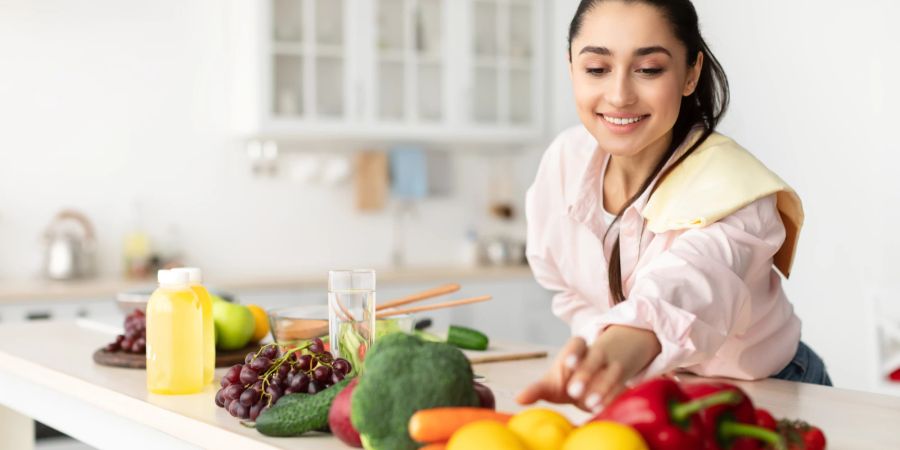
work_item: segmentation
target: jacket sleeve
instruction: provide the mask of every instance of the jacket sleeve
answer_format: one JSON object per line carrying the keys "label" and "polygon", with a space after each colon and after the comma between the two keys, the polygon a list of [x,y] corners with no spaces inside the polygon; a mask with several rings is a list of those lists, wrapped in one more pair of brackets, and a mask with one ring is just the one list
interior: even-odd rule
{"label": "jacket sleeve", "polygon": [[559,238],[560,226],[558,222],[568,220],[566,192],[566,177],[563,159],[567,140],[567,133],[562,133],[549,147],[543,156],[534,181],[526,193],[525,210],[527,224],[526,255],[536,281],[544,288],[557,292],[552,301],[552,312],[569,325],[574,334],[581,335],[580,331],[589,327],[596,330],[595,326],[604,311],[598,304],[590,302],[578,295],[567,282],[560,270],[555,255],[559,254],[561,243]]}
{"label": "jacket sleeve", "polygon": [[776,208],[775,195],[758,200],[709,226],[688,230],[677,236],[669,249],[635,272],[633,285],[626,300],[612,308],[595,323],[600,331],[611,325],[624,325],[654,331],[661,345],[661,352],[638,378],[644,378],[702,362],[714,356],[729,335],[742,332],[747,326],[751,298],[746,280],[752,277],[768,276],[771,271],[773,255],[778,251],[785,237],[785,229]]}

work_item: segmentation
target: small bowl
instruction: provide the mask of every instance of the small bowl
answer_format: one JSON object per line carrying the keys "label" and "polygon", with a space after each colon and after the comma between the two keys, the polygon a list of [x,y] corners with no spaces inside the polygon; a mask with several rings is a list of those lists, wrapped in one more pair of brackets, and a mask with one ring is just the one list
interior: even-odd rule
{"label": "small bowl", "polygon": [[269,319],[272,337],[278,344],[296,343],[317,338],[327,339],[329,332],[329,318],[327,305],[303,305],[278,308],[267,311]]}
{"label": "small bowl", "polygon": [[[136,309],[146,312],[147,303],[152,295],[154,288],[149,288],[137,289],[118,293],[115,300],[120,310],[125,314],[130,314]],[[224,291],[210,290],[210,293],[232,303],[235,301],[235,295]]]}

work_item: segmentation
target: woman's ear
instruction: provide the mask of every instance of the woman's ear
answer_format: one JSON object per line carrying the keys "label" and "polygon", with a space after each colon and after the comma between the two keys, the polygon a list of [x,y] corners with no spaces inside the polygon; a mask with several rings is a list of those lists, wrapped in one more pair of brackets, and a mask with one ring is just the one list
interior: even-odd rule
{"label": "woman's ear", "polygon": [[698,55],[694,65],[689,67],[683,92],[683,96],[690,96],[695,92],[704,62],[704,54],[698,51]]}

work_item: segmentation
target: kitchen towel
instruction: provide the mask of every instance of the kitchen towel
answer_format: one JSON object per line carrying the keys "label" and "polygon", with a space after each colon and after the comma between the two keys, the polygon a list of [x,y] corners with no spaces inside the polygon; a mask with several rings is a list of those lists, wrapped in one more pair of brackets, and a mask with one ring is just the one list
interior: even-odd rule
{"label": "kitchen towel", "polygon": [[425,198],[428,192],[428,171],[426,155],[422,147],[410,146],[392,148],[390,152],[391,192],[393,197],[404,200],[417,200]]}

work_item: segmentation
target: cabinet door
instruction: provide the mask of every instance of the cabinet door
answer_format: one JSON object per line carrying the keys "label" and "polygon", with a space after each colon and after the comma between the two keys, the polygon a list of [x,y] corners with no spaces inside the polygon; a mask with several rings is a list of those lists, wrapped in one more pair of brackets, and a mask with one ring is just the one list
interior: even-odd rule
{"label": "cabinet door", "polygon": [[349,10],[348,0],[270,0],[269,17],[268,57],[271,76],[267,111],[272,120],[322,122],[345,122],[351,118],[352,85],[348,75],[349,46],[347,44]]}
{"label": "cabinet door", "polygon": [[540,107],[541,77],[539,56],[541,52],[542,25],[539,21],[541,4],[540,0],[472,0],[471,15],[472,89],[471,122],[477,126],[491,126],[505,128],[537,127],[540,122]]}
{"label": "cabinet door", "polygon": [[373,59],[372,64],[374,77],[370,85],[373,106],[371,110],[373,122],[377,124],[399,123],[442,124],[446,119],[445,96],[446,70],[445,32],[446,0],[373,0],[371,19],[373,42],[363,43],[362,48],[372,49]]}

